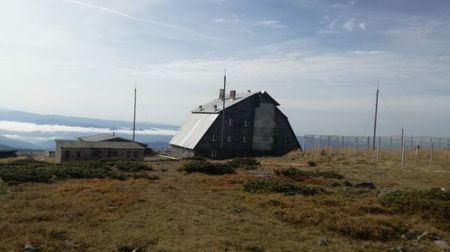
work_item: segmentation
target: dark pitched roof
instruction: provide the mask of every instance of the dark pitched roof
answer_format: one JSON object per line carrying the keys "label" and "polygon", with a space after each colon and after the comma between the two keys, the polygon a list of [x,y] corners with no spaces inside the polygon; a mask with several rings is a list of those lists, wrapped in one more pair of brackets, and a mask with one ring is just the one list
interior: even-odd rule
{"label": "dark pitched roof", "polygon": [[109,149],[125,149],[138,150],[142,150],[146,149],[145,147],[140,144],[136,142],[106,142],[88,141],[84,141],[64,140],[55,140],[57,147],[68,148],[88,148]]}

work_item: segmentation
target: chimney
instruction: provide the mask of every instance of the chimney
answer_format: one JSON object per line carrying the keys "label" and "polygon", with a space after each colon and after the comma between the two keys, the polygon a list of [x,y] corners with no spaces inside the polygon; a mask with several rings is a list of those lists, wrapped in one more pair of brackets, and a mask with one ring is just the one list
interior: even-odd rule
{"label": "chimney", "polygon": [[199,105],[199,109],[198,107],[199,111],[201,111],[203,110],[203,106],[201,105]]}
{"label": "chimney", "polygon": [[226,99],[225,98],[225,90],[224,89],[220,89],[219,99],[222,100]]}
{"label": "chimney", "polygon": [[233,100],[237,99],[236,98],[236,90],[231,90],[230,93],[230,98]]}
{"label": "chimney", "polygon": [[214,111],[217,111],[217,105],[214,105]]}

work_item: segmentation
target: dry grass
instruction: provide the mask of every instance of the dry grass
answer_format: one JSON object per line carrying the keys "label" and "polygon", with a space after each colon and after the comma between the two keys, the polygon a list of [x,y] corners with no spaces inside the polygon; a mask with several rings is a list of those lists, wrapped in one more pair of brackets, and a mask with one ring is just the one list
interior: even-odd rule
{"label": "dry grass", "polygon": [[[146,251],[386,251],[393,247],[402,246],[410,251],[438,251],[430,238],[437,236],[445,240],[450,241],[450,225],[441,219],[424,216],[419,212],[406,213],[381,205],[378,194],[386,187],[407,190],[440,187],[450,188],[450,165],[443,159],[430,167],[420,161],[415,164],[411,162],[401,169],[399,163],[383,159],[377,164],[367,154],[345,153],[292,153],[280,158],[260,158],[261,166],[254,170],[237,170],[235,174],[213,176],[197,173],[188,175],[179,171],[186,161],[151,162],[154,172],[160,180],[130,179],[123,181],[108,179],[72,180],[50,184],[24,184],[8,187],[0,197],[0,251],[21,251],[26,244],[33,244],[45,251],[130,251],[136,248]],[[286,196],[280,193],[247,193],[241,189],[247,180],[263,180],[270,181],[281,180],[301,186],[309,184],[324,188],[326,192],[311,196]],[[291,167],[311,171],[334,171],[343,175],[343,179],[312,178],[301,181],[276,176],[273,171]],[[353,189],[344,186],[346,180],[351,183],[372,182],[377,186],[376,190]],[[320,237],[327,237],[329,246],[319,246]],[[415,242],[416,237],[427,230],[427,238]],[[313,159],[318,165],[312,168],[306,163]]]}

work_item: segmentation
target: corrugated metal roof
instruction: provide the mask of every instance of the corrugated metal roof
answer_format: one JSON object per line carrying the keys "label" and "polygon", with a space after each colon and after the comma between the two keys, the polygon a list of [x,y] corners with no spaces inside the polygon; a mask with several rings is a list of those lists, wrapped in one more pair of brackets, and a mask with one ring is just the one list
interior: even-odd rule
{"label": "corrugated metal roof", "polygon": [[145,149],[145,147],[144,147],[138,143],[134,142],[107,142],[85,141],[63,140],[56,140],[57,147],[59,146],[65,148],[91,148],[112,149]]}
{"label": "corrugated metal roof", "polygon": [[170,142],[170,144],[190,149],[194,149],[203,136],[215,121],[219,115],[217,114],[192,113],[175,136],[174,136]]}

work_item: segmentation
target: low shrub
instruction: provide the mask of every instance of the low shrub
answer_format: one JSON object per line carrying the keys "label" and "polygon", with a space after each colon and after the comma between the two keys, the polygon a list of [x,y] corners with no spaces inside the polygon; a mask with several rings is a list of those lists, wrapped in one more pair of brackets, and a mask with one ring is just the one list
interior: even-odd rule
{"label": "low shrub", "polygon": [[328,225],[329,230],[339,233],[339,234],[353,239],[360,240],[375,241],[384,242],[399,239],[401,235],[408,231],[408,228],[404,226],[402,220],[397,218],[375,217],[345,217],[343,218],[337,218],[332,222]]}
{"label": "low shrub", "polygon": [[243,185],[243,189],[245,192],[256,193],[282,193],[285,195],[314,195],[320,191],[316,188],[312,187],[304,187],[281,181],[254,180],[248,180]]}
{"label": "low shrub", "polygon": [[184,165],[183,170],[187,172],[188,173],[192,173],[196,172],[203,173],[210,175],[221,175],[234,173],[234,168],[227,164],[216,163],[212,163],[205,161],[192,161]]}
{"label": "low shrub", "polygon": [[227,165],[231,166],[233,168],[242,168],[247,170],[256,169],[260,164],[259,162],[253,159],[245,158],[237,158],[227,162]]}
{"label": "low shrub", "polygon": [[314,177],[319,177],[333,179],[341,179],[344,177],[343,176],[333,171],[305,171],[294,168],[290,167],[292,168],[275,170],[274,173],[278,176],[283,177],[287,177],[297,181],[302,181],[307,178]]}
{"label": "low shrub", "polygon": [[7,192],[7,188],[8,190],[7,186],[1,178],[0,179],[0,195],[6,194]]}
{"label": "low shrub", "polygon": [[120,161],[116,162],[111,163],[116,166],[120,171],[127,172],[131,172],[148,171],[152,171],[153,169],[149,166],[142,162],[121,161]]}
{"label": "low shrub", "polygon": [[132,164],[132,162],[125,163],[121,162],[88,161],[84,162],[76,162],[57,164],[43,162],[30,160],[19,160],[10,163],[0,164],[0,176],[5,182],[12,183],[37,182],[40,183],[53,183],[57,181],[70,179],[107,178],[122,180],[133,177],[138,173],[142,173],[150,168],[140,163]]}
{"label": "low shrub", "polygon": [[317,166],[317,163],[316,162],[312,160],[309,160],[306,162],[308,166],[313,167]]}
{"label": "low shrub", "polygon": [[393,208],[404,213],[415,213],[419,212],[423,214],[427,215],[431,217],[444,218],[447,220],[450,220],[450,192],[441,190],[440,188],[434,188],[429,190],[413,191],[408,192],[404,191],[396,191],[383,195],[380,199],[381,204],[385,206]]}

